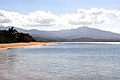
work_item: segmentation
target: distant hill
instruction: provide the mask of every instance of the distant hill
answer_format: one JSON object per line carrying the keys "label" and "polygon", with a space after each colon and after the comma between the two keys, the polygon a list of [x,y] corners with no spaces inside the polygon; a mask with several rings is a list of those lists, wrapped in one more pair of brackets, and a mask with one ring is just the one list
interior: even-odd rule
{"label": "distant hill", "polygon": [[[89,42],[93,42],[96,41],[94,42],[109,41],[120,41],[120,34],[115,33],[107,31],[99,30],[100,29],[91,28],[84,26],[82,27],[80,27],[76,29],[65,30],[55,31],[43,31],[34,29],[30,30],[20,29],[22,28],[15,28],[20,32],[29,33],[31,35],[36,39],[39,41],[72,41],[83,42],[87,42],[85,41]],[[4,28],[5,27],[0,27],[0,29]]]}

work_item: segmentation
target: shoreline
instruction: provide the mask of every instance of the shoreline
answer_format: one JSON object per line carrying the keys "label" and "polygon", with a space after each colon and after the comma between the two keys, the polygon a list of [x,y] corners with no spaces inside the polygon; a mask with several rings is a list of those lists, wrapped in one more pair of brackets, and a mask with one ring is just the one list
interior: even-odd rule
{"label": "shoreline", "polygon": [[31,46],[35,46],[39,45],[42,46],[52,44],[56,43],[54,42],[30,42],[28,43],[10,43],[0,44],[0,52],[2,50],[6,50],[15,48],[19,48]]}
{"label": "shoreline", "polygon": [[100,44],[120,44],[120,42],[62,42],[65,43],[90,43],[95,44],[93,43],[97,44],[95,43]]}
{"label": "shoreline", "polygon": [[[45,45],[54,44],[58,42],[27,42],[29,43],[25,42],[21,43],[23,42],[19,43],[4,43],[6,44],[2,43],[4,44],[0,44],[0,52],[2,50],[6,50],[16,48],[20,48],[32,46],[38,46],[36,45],[45,46]],[[93,43],[102,44],[120,44],[120,42],[62,42],[65,43],[92,43],[95,44]]]}

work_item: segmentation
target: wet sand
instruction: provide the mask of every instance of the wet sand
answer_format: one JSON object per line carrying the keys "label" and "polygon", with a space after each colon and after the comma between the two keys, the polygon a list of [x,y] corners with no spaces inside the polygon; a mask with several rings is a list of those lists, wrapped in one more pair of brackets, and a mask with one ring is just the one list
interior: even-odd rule
{"label": "wet sand", "polygon": [[14,48],[20,48],[28,46],[31,46],[42,45],[40,46],[45,45],[54,44],[56,42],[30,42],[28,43],[12,43],[4,44],[0,44],[0,50],[4,50]]}

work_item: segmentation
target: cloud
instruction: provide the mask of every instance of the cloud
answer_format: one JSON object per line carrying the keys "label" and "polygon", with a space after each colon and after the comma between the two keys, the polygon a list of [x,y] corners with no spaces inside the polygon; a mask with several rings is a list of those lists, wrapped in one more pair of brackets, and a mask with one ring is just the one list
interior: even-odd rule
{"label": "cloud", "polygon": [[74,25],[91,25],[93,23],[86,21],[71,21],[70,19],[69,24]]}
{"label": "cloud", "polygon": [[9,26],[15,26],[23,28],[30,27],[28,28],[33,28],[38,27],[36,28],[46,27],[61,26],[62,28],[62,26],[66,27],[73,26],[78,26],[78,27],[82,25],[95,25],[99,24],[98,25],[102,24],[103,26],[103,24],[108,25],[112,25],[116,24],[120,25],[120,11],[118,10],[110,10],[99,8],[101,9],[96,8],[92,8],[90,9],[77,9],[77,12],[73,13],[67,13],[59,15],[53,14],[52,12],[48,11],[38,11],[32,12],[28,14],[21,14],[17,12],[11,12],[3,10],[0,10],[0,25]]}
{"label": "cloud", "polygon": [[8,19],[4,19],[0,18],[0,23],[8,23],[12,21]]}
{"label": "cloud", "polygon": [[[32,26],[30,27],[34,26],[38,26],[36,27],[41,26],[47,27],[45,26],[51,26],[55,25],[55,22],[58,16],[53,14],[49,11],[48,12],[42,11],[37,11],[33,12],[28,15],[26,15],[28,22],[27,24],[24,24],[24,26],[28,25],[26,26]],[[29,23],[30,22],[30,25]]]}
{"label": "cloud", "polygon": [[0,23],[8,23],[12,21],[6,17],[8,16],[5,16],[4,12],[3,14],[2,11],[0,11]]}

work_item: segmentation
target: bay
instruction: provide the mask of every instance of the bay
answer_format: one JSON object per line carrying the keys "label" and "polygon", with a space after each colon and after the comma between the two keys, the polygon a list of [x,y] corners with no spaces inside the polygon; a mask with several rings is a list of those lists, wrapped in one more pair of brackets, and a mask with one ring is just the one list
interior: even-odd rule
{"label": "bay", "polygon": [[61,42],[52,45],[40,46],[36,46],[23,48],[0,51],[0,80],[120,80],[120,44],[102,43],[89,43],[69,42]]}

